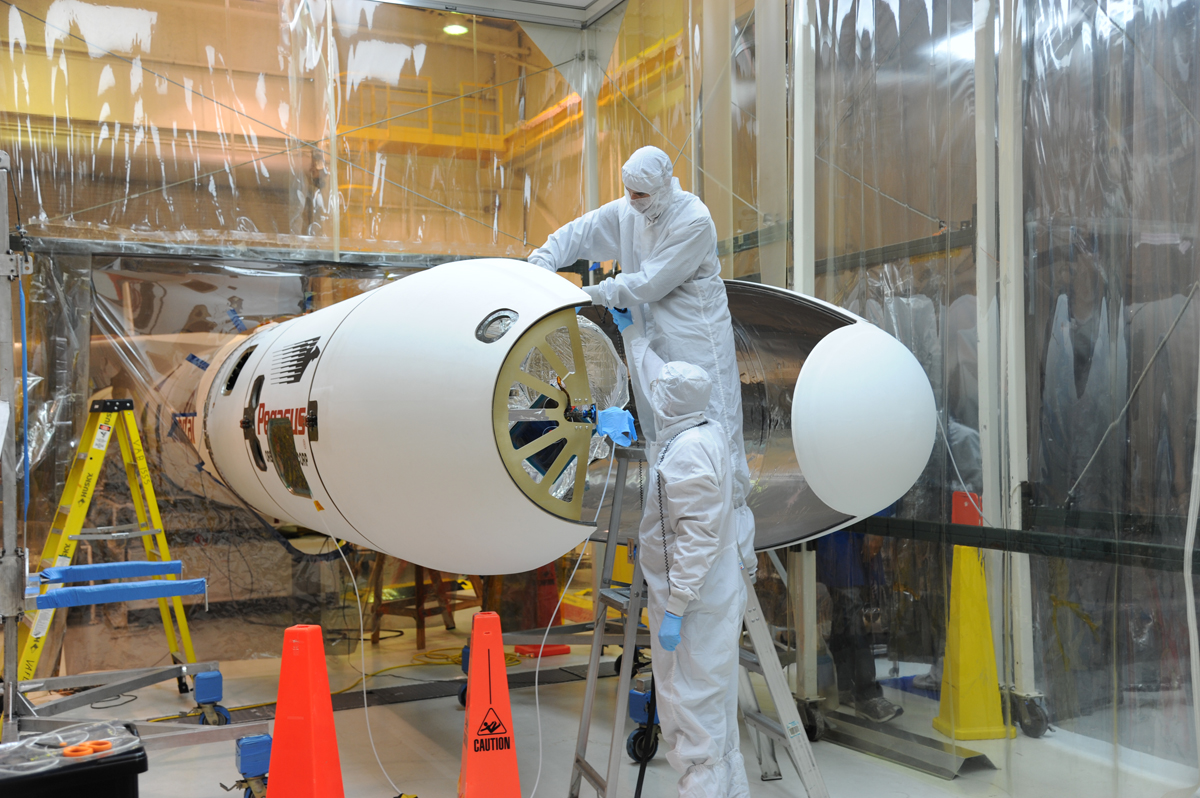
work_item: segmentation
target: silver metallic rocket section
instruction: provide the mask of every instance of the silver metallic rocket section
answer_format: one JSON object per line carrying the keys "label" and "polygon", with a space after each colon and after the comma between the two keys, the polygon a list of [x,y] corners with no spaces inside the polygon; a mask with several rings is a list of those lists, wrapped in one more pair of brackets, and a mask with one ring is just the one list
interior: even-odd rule
{"label": "silver metallic rocket section", "polygon": [[792,397],[801,367],[817,343],[834,330],[856,323],[856,317],[796,293],[752,283],[726,281],[742,385],[744,438],[753,490],[747,501],[756,519],[756,549],[765,550],[796,542],[851,522],[855,518],[828,507],[810,488],[796,458],[792,435]]}
{"label": "silver metallic rocket section", "polygon": [[[748,500],[756,521],[756,549],[766,550],[790,544],[847,526],[858,518],[832,508],[815,494],[797,461],[792,432],[792,403],[800,370],[815,347],[835,330],[867,322],[841,309],[791,291],[753,283],[726,280],[742,388],[745,445],[753,488]],[[644,488],[648,481],[647,466],[629,468],[624,496],[621,526],[625,535],[636,534],[644,504]],[[603,486],[608,462],[592,463],[588,485]],[[598,489],[585,498],[584,518],[597,513]],[[606,509],[599,520],[607,518]]]}

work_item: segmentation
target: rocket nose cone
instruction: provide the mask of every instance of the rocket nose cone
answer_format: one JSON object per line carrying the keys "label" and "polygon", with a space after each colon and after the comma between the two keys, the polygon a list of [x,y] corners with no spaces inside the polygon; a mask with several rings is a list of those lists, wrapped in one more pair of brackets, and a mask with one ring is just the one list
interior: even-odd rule
{"label": "rocket nose cone", "polygon": [[925,467],[932,449],[936,428],[936,409],[930,382],[918,361],[902,343],[870,323],[860,322],[831,332],[816,345],[799,372],[793,397],[792,416],[793,443],[801,471],[816,495],[831,508],[855,516],[866,516],[881,511],[909,490]]}

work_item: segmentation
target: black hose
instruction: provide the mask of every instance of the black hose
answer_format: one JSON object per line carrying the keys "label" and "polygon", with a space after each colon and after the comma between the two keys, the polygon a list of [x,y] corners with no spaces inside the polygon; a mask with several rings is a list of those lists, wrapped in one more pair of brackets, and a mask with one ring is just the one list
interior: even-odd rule
{"label": "black hose", "polygon": [[[656,691],[655,682],[652,677],[650,700],[647,707],[646,750],[650,750],[656,735]],[[651,757],[647,755],[640,763],[634,798],[641,798],[643,783],[647,767]]]}

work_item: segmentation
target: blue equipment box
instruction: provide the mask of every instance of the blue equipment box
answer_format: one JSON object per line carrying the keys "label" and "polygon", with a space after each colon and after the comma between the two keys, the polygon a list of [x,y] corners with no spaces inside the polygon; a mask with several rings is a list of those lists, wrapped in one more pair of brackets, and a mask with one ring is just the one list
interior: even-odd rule
{"label": "blue equipment box", "polygon": [[[651,691],[641,692],[633,688],[629,692],[629,698],[628,709],[630,718],[640,725],[649,725],[648,716]],[[656,706],[654,721],[655,725],[659,724],[659,717]]]}
{"label": "blue equipment box", "polygon": [[238,739],[236,745],[236,768],[244,778],[258,778],[267,774],[269,769],[271,747],[272,739],[270,735],[253,735]]}
{"label": "blue equipment box", "polygon": [[221,702],[223,695],[223,679],[220,671],[210,671],[197,674],[194,678],[194,698],[198,704],[215,704]]}

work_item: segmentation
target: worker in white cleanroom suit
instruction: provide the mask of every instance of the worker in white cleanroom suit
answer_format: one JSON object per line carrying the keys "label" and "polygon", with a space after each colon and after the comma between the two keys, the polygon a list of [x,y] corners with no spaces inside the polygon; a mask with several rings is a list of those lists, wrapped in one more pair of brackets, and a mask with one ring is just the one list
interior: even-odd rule
{"label": "worker in white cleanroom suit", "polygon": [[[681,189],[669,157],[657,147],[643,147],[634,153],[621,169],[626,195],[561,227],[527,261],[553,271],[566,267],[583,258],[593,261],[617,260],[622,273],[585,289],[594,303],[611,309],[628,308],[653,348],[667,361],[685,361],[705,370],[714,384],[705,412],[707,418],[720,424],[727,436],[734,474],[733,497],[739,539],[748,568],[757,565],[753,556],[754,518],[746,503],[751,487],[744,446],[740,378],[725,287],[720,275],[716,233],[709,211],[698,197]],[[648,408],[648,390],[631,366],[635,401],[648,445],[647,457],[652,458],[662,437]]]}
{"label": "worker in white cleanroom suit", "polygon": [[733,483],[727,437],[718,420],[705,418],[713,385],[703,368],[677,361],[664,364],[634,325],[619,319],[625,329],[627,353],[643,380],[655,418],[660,442],[646,490],[646,510],[640,526],[638,552],[648,591],[648,608],[657,709],[668,761],[681,775],[678,794],[683,798],[749,798],[744,760],[739,749],[738,710],[738,643],[747,601],[746,583],[742,574],[732,496]]}

